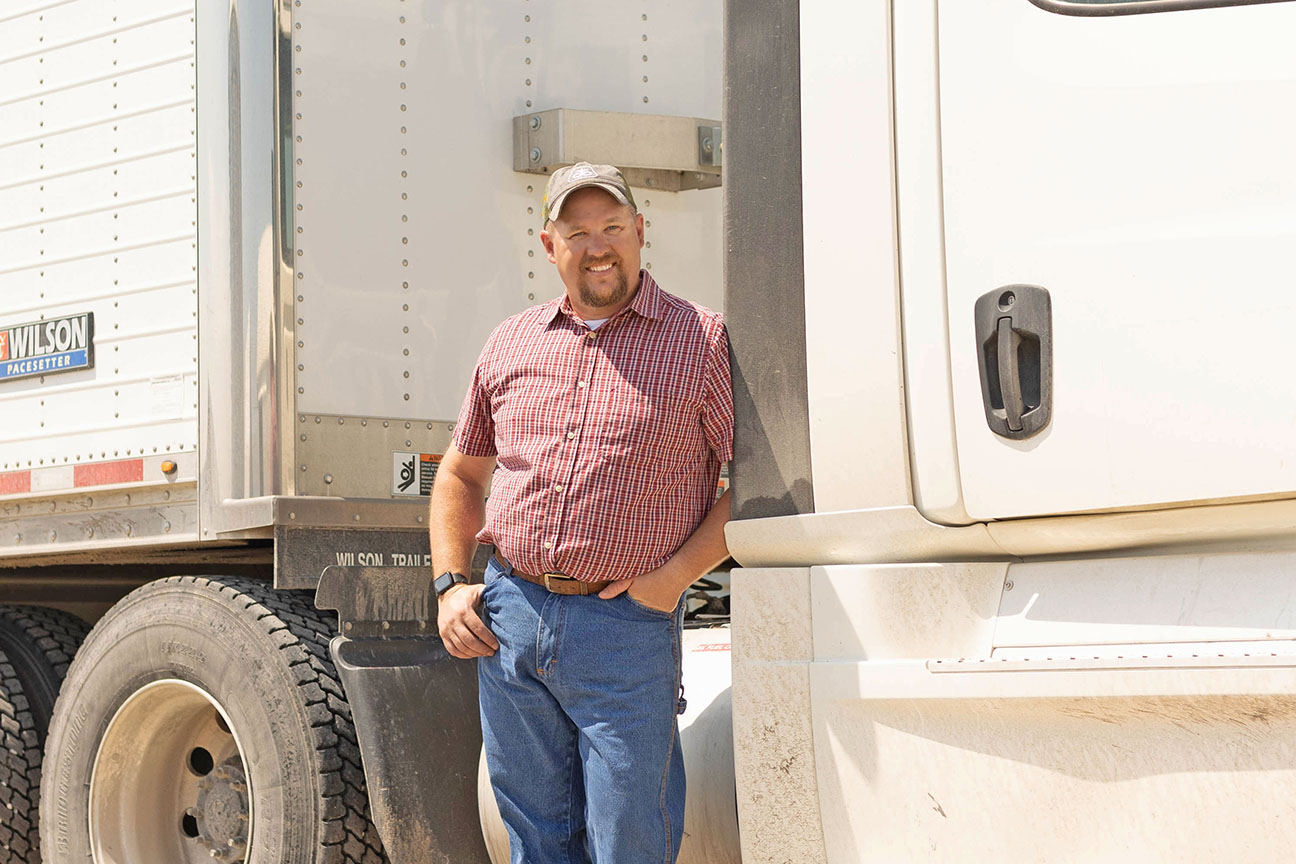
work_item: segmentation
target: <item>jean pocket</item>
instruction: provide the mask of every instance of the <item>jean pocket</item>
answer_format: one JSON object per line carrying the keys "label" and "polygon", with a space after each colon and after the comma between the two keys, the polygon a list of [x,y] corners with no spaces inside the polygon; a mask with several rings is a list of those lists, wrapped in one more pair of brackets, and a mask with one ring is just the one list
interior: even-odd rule
{"label": "jean pocket", "polygon": [[675,610],[665,611],[649,606],[634,599],[627,590],[620,595],[626,599],[633,608],[643,613],[668,620],[673,618],[675,614]]}

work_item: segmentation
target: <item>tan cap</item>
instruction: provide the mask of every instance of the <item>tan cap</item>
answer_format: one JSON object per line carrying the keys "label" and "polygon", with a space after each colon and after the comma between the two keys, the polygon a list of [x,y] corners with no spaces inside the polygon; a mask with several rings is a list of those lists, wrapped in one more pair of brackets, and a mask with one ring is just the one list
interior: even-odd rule
{"label": "tan cap", "polygon": [[580,188],[595,186],[603,189],[611,194],[621,203],[637,209],[631,192],[622,174],[616,167],[609,165],[596,165],[586,162],[579,162],[573,165],[557,169],[550,176],[542,204],[542,225],[557,218],[561,207],[568,195]]}

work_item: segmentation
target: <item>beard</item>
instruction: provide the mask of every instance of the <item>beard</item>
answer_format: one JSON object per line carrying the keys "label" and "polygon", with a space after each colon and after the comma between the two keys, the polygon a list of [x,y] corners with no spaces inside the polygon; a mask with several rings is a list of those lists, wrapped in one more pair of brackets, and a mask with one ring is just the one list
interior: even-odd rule
{"label": "beard", "polygon": [[587,271],[587,267],[608,263],[608,259],[581,261],[580,274],[577,287],[583,304],[591,308],[604,308],[621,303],[628,295],[630,291],[629,281],[618,259],[612,258],[613,270],[616,276],[614,283],[610,288],[597,289],[591,284]]}

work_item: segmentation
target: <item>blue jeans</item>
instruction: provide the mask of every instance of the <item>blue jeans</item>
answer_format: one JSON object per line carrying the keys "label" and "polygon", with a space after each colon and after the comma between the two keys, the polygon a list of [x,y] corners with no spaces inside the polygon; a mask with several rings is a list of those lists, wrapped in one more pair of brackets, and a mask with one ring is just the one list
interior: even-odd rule
{"label": "blue jeans", "polygon": [[505,572],[494,558],[487,569],[482,615],[501,644],[496,655],[478,659],[481,716],[488,770],[509,838],[512,864],[674,864],[683,832],[685,777],[676,717],[680,703],[680,644],[683,604],[672,614],[640,605],[624,593],[613,599],[560,595]]}

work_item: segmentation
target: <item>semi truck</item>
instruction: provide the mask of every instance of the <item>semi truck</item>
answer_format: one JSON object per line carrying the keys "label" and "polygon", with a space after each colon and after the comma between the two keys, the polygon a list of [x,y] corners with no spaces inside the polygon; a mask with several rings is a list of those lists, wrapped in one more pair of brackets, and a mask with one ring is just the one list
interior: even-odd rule
{"label": "semi truck", "polygon": [[660,0],[631,3],[433,0],[17,0],[0,12],[0,860],[23,862],[493,862],[508,850],[482,771],[474,667],[449,657],[437,639],[426,533],[428,495],[481,343],[499,320],[562,291],[538,246],[545,174],[581,159],[623,167],[646,219],[645,265],[666,289],[726,313],[737,416],[727,544],[736,563],[687,594],[682,731],[690,790],[681,862],[1257,860],[1291,849],[1296,635],[1296,479],[1292,272],[1296,5],[1286,0]]}

